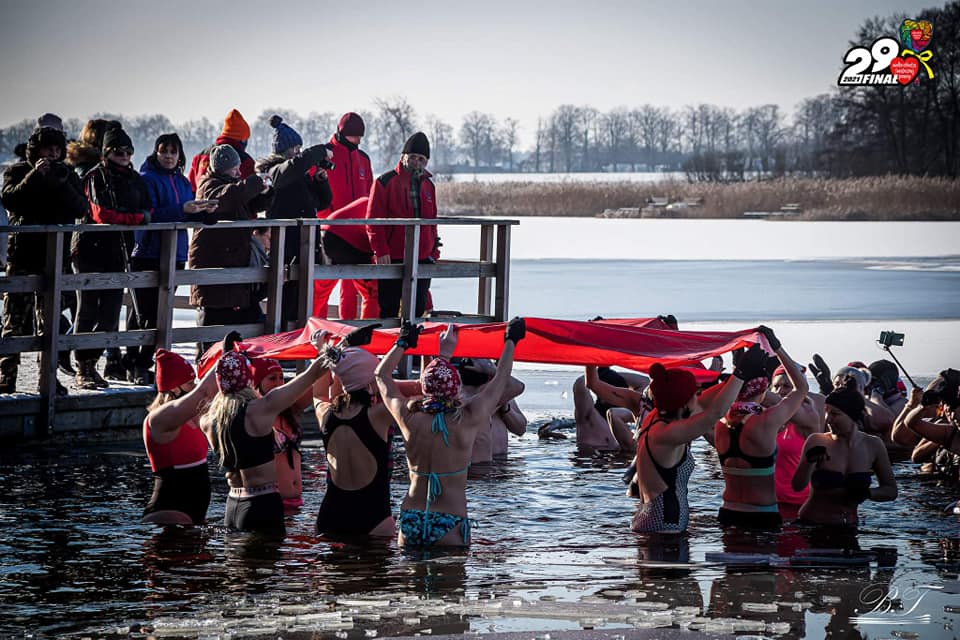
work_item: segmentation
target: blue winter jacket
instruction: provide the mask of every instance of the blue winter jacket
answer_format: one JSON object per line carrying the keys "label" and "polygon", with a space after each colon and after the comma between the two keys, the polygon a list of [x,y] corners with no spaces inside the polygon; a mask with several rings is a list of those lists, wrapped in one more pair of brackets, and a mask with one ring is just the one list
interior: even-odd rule
{"label": "blue winter jacket", "polygon": [[[183,211],[183,203],[195,199],[190,183],[183,175],[181,169],[167,170],[159,166],[151,154],[141,166],[140,171],[150,196],[153,207],[151,222],[185,222],[189,217]],[[131,255],[144,259],[159,259],[161,236],[160,232],[135,231],[135,245]],[[179,230],[177,236],[176,262],[183,263],[187,262],[188,248],[187,230]]]}

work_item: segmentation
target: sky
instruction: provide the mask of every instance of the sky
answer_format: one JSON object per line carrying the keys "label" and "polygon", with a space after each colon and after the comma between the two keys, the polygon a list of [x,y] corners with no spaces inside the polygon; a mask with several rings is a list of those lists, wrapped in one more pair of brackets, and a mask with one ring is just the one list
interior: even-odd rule
{"label": "sky", "polygon": [[459,128],[462,115],[475,110],[520,120],[521,141],[530,141],[538,119],[562,104],[590,105],[601,110],[647,103],[674,108],[705,102],[738,109],[775,102],[789,113],[800,100],[834,87],[845,52],[858,26],[868,17],[901,13],[912,15],[936,2],[873,0],[816,1],[746,0],[727,1],[557,0],[539,2],[493,0],[393,2],[201,0],[0,0],[0,127],[52,110],[63,117],[85,118],[98,111],[133,115],[162,112],[175,123],[204,116],[218,122],[234,106],[251,120],[265,108],[280,107],[306,112],[370,111],[375,97],[405,96],[421,118],[432,113]]}

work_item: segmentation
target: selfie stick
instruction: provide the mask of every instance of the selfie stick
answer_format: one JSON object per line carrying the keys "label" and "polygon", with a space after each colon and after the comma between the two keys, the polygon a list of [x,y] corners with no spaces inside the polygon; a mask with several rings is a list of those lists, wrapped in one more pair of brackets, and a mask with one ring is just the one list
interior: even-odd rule
{"label": "selfie stick", "polygon": [[883,349],[888,353],[889,353],[900,369],[910,382],[913,387],[918,388],[918,386],[913,380],[900,362],[896,357],[888,345],[883,345]]}

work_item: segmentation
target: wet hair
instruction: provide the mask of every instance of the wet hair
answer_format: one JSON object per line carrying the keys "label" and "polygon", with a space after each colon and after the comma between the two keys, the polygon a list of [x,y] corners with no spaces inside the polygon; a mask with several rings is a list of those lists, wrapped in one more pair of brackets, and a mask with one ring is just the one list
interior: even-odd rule
{"label": "wet hair", "polygon": [[242,406],[246,405],[258,398],[257,392],[251,387],[247,387],[235,393],[229,394],[218,392],[201,421],[201,426],[205,432],[209,434],[213,450],[219,457],[219,462],[222,469],[232,470],[237,468],[237,450],[230,433],[231,427]]}
{"label": "wet hair", "polygon": [[152,156],[155,158],[160,149],[165,146],[172,146],[176,148],[178,153],[178,158],[177,167],[183,169],[186,163],[186,159],[182,142],[178,134],[174,132],[160,135],[156,140]]}
{"label": "wet hair", "polygon": [[359,404],[362,407],[368,407],[372,405],[373,397],[367,389],[358,389],[350,392],[345,391],[340,394],[331,401],[331,407],[335,413],[340,413],[347,410],[352,406]]}

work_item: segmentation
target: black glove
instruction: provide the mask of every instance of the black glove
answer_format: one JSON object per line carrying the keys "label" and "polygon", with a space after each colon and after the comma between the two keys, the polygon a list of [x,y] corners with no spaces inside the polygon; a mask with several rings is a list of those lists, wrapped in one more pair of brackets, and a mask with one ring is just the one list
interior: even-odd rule
{"label": "black glove", "polygon": [[349,347],[356,347],[370,344],[374,330],[382,326],[382,323],[376,323],[355,329],[346,335],[343,340],[344,344]]}
{"label": "black glove", "polygon": [[767,356],[767,358],[764,366],[765,370],[765,374],[767,377],[772,379],[773,375],[777,368],[781,366],[781,362],[777,356]]}
{"label": "black glove", "polygon": [[141,220],[140,224],[149,224],[151,221],[152,216],[151,215],[150,211],[145,210],[141,212],[142,216],[142,220]]}
{"label": "black glove", "polygon": [[827,454],[825,446],[821,445],[817,445],[809,449],[806,454],[806,459],[809,464],[817,464],[825,458]]}
{"label": "black glove", "polygon": [[226,334],[222,343],[222,352],[225,353],[234,350],[235,343],[242,341],[242,338],[238,331],[233,330]]}
{"label": "black glove", "polygon": [[767,355],[760,346],[759,344],[753,344],[743,355],[738,358],[733,374],[736,377],[745,381],[765,376]]}
{"label": "black glove", "polygon": [[324,143],[306,148],[300,153],[310,165],[315,165],[322,164],[327,158],[327,147]]}
{"label": "black glove", "polygon": [[767,340],[771,348],[774,352],[779,351],[782,345],[772,329],[763,325],[757,326],[757,332],[763,335]]}
{"label": "black glove", "polygon": [[595,322],[604,320],[604,317],[599,315],[598,315],[588,321],[591,322]]}
{"label": "black glove", "polygon": [[403,349],[414,348],[417,346],[419,337],[422,331],[422,326],[412,324],[408,321],[404,320],[401,326],[396,344]]}
{"label": "black glove", "polygon": [[813,362],[808,365],[810,370],[813,374],[819,385],[821,394],[828,395],[834,389],[829,367],[818,353],[813,355]]}
{"label": "black glove", "polygon": [[656,318],[671,328],[674,328],[678,326],[677,318],[672,314],[666,315],[658,315]]}
{"label": "black glove", "polygon": [[515,317],[507,323],[506,327],[504,341],[511,340],[516,344],[525,337],[526,332],[525,321],[522,317]]}
{"label": "black glove", "polygon": [[861,484],[854,485],[846,484],[846,495],[849,500],[860,504],[871,498],[871,492],[869,487]]}

